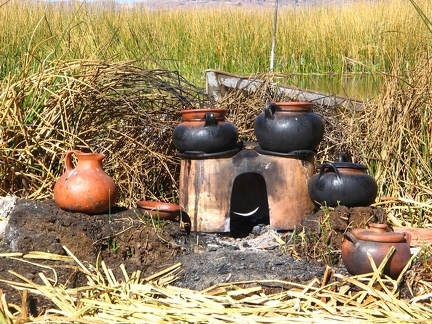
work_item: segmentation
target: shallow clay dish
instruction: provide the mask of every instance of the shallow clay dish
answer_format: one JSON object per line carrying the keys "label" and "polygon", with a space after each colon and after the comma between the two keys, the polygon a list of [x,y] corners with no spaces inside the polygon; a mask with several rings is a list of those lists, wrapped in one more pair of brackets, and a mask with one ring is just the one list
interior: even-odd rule
{"label": "shallow clay dish", "polygon": [[156,201],[146,201],[137,201],[137,205],[139,212],[143,215],[149,214],[154,217],[165,220],[172,220],[176,219],[179,215],[181,209],[179,205],[175,204]]}

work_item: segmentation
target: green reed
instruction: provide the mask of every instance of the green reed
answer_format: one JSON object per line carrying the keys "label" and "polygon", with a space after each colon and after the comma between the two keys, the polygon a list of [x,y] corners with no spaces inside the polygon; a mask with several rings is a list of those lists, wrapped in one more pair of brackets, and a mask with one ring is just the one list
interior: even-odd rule
{"label": "green reed", "polygon": [[[37,64],[30,68],[35,69],[47,59],[103,59],[126,60],[140,58],[149,58],[149,65],[178,70],[185,77],[195,83],[202,83],[204,69],[218,69],[234,73],[247,74],[268,71],[273,27],[273,6],[260,8],[224,6],[220,8],[204,9],[149,10],[143,7],[123,7],[112,2],[103,6],[84,2],[53,3],[11,0],[0,7],[0,46],[3,50],[0,78],[12,73],[19,73],[24,69],[26,53],[36,59]],[[289,73],[358,73],[380,71],[388,71],[395,62],[395,57],[403,54],[404,60],[397,62],[408,68],[415,64],[417,51],[430,51],[430,36],[422,18],[410,2],[396,0],[375,2],[361,1],[343,5],[295,6],[281,7],[279,11],[274,71]],[[432,9],[426,0],[420,0],[416,3],[426,17],[430,17]]]}

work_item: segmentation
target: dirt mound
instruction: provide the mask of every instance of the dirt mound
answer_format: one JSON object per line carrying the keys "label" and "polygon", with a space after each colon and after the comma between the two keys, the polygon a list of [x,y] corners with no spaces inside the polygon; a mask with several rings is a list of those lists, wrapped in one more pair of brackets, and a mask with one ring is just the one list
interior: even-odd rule
{"label": "dirt mound", "polygon": [[[102,260],[117,278],[123,278],[121,264],[129,274],[138,270],[144,278],[181,262],[181,269],[172,285],[198,290],[202,290],[218,284],[229,282],[249,282],[255,280],[275,280],[266,288],[271,291],[284,288],[278,286],[277,280],[306,283],[315,277],[322,277],[329,259],[323,258],[319,251],[327,251],[327,255],[332,255],[332,268],[339,273],[347,274],[339,256],[341,234],[351,226],[373,220],[378,222],[380,210],[371,207],[357,210],[342,207],[324,214],[318,212],[305,222],[305,227],[297,232],[279,233],[270,230],[268,225],[255,226],[247,237],[235,238],[220,234],[188,233],[178,222],[162,221],[144,217],[133,209],[117,208],[108,215],[89,215],[61,210],[52,200],[38,201],[19,199],[10,214],[0,249],[3,253],[21,252],[24,256],[15,258],[8,257],[0,258],[0,285],[9,303],[21,304],[22,292],[11,287],[7,281],[21,282],[27,280],[42,284],[40,273],[52,279],[53,284],[60,284],[66,287],[81,287],[87,284],[86,274],[71,263],[43,259],[40,253],[38,260],[31,260],[30,256],[35,251],[48,252],[66,256],[68,250],[88,269],[100,268]],[[52,301],[31,293],[26,302],[34,316],[46,309],[53,307]],[[333,237],[321,226],[323,222],[332,226]],[[305,251],[316,251],[306,255]]]}

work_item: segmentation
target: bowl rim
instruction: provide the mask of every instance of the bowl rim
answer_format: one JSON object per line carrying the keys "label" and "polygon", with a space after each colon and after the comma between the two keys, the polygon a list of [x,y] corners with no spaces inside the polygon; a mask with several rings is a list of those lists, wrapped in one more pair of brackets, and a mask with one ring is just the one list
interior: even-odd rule
{"label": "bowl rim", "polygon": [[139,200],[141,201],[137,201],[137,207],[143,209],[151,211],[153,210],[158,211],[156,210],[167,212],[178,212],[182,209],[181,208],[178,204],[158,201],[144,200]]}

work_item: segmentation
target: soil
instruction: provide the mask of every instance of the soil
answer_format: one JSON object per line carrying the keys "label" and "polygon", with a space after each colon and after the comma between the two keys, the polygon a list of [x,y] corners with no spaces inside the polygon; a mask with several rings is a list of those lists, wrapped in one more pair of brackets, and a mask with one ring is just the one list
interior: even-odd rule
{"label": "soil", "polygon": [[[53,200],[41,201],[18,199],[8,215],[8,221],[0,248],[0,252],[20,252],[24,254],[34,251],[38,251],[67,255],[66,248],[89,269],[99,266],[102,260],[112,270],[116,278],[123,278],[120,265],[124,264],[128,274],[140,269],[142,278],[152,275],[180,262],[181,272],[172,284],[199,291],[221,283],[269,279],[277,279],[301,283],[306,283],[315,277],[321,278],[328,263],[339,273],[347,274],[340,257],[340,247],[344,232],[355,226],[362,227],[368,222],[385,222],[385,213],[382,209],[369,207],[355,208],[340,207],[327,212],[319,211],[303,222],[303,227],[295,232],[277,233],[270,230],[268,225],[264,224],[255,227],[246,237],[234,238],[228,234],[206,233],[190,233],[179,221],[158,221],[143,216],[135,209],[116,208],[108,215],[90,215],[65,211],[59,208]],[[76,263],[67,264],[63,261],[43,260],[3,257],[0,262],[0,287],[6,295],[7,302],[21,305],[23,293],[3,280],[22,282],[18,274],[36,283],[42,283],[39,274],[43,273],[50,279],[56,271],[56,282],[67,287],[80,287],[86,285],[87,280],[83,271],[77,270]],[[52,306],[51,301],[30,293],[26,301],[30,312],[35,315]],[[267,286],[268,291],[278,290],[278,284]],[[329,232],[323,227],[322,223],[329,224]]]}

